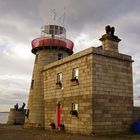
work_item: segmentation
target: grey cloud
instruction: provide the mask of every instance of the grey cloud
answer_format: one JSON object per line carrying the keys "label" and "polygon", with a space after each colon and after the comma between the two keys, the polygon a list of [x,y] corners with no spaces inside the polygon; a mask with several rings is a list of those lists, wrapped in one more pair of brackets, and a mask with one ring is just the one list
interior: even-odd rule
{"label": "grey cloud", "polygon": [[0,74],[0,103],[3,104],[15,104],[16,102],[20,103],[28,101],[27,100],[27,96],[30,84],[30,79],[29,77],[31,76],[23,75],[3,75],[1,76]]}
{"label": "grey cloud", "polygon": [[[140,10],[139,8],[140,2],[139,0],[99,0],[58,0],[38,0],[0,0],[0,66],[1,64],[0,73],[0,78],[2,74],[5,78],[5,79],[0,79],[0,89],[2,94],[0,96],[0,103],[12,104],[18,101],[26,100],[28,93],[28,89],[30,84],[30,80],[33,66],[34,57],[31,53],[31,48],[30,44],[31,40],[39,36],[40,36],[40,29],[41,25],[53,22],[52,21],[52,14],[51,10],[56,8],[57,15],[57,19],[56,23],[60,23],[58,18],[64,14],[64,6],[66,9],[65,25],[67,29],[67,37],[78,43],[79,40],[78,46],[75,46],[77,52],[78,51],[91,46],[91,42],[94,46],[98,46],[99,42],[93,41],[98,39],[105,33],[104,28],[105,25],[109,24],[116,27],[116,31],[115,34],[119,36],[122,40],[120,44],[120,52],[132,55],[135,61],[133,65],[135,73],[134,76],[134,84],[135,100],[138,97],[140,89],[139,84],[140,86],[140,76],[138,72],[140,67],[139,60],[140,55],[139,54],[140,50],[139,45],[139,38],[140,30],[139,26],[140,22],[139,16]],[[28,56],[26,60],[13,51],[20,44],[25,45],[28,51],[22,51],[23,55],[24,53]],[[18,75],[23,75],[24,73],[27,77],[19,80]],[[82,34],[86,34],[87,38],[79,39]],[[14,79],[10,77],[8,78],[5,77],[5,75],[15,75]],[[9,89],[5,86],[8,85]]]}
{"label": "grey cloud", "polygon": [[[32,70],[33,61],[34,55],[31,55],[29,58],[28,56],[29,60],[28,59],[24,59],[20,58],[20,54],[17,56],[13,56],[18,54],[13,54],[13,53],[9,51],[10,52],[0,52],[1,59],[0,60],[1,69],[0,70],[1,74],[24,74],[22,73],[27,74],[31,74]],[[6,56],[6,53],[9,53],[9,55],[7,54]],[[29,48],[29,52],[30,54],[30,50]],[[25,52],[20,52],[23,53]],[[26,51],[25,53],[27,53]],[[14,50],[14,47],[13,48]]]}
{"label": "grey cloud", "polygon": [[11,1],[7,0],[0,0],[1,5],[0,6],[1,11],[5,11],[1,13],[1,17],[2,16],[8,15],[6,14],[13,16],[11,15],[15,15],[22,16],[24,22],[24,18],[28,18],[28,20],[33,19],[37,18],[36,17],[37,15],[39,20],[39,8],[40,0],[23,0],[25,1],[19,0],[9,0]]}
{"label": "grey cloud", "polygon": [[[16,21],[12,21],[12,18],[10,18],[10,19],[2,21],[0,21],[0,25],[1,35],[0,33],[1,38],[4,37],[2,38],[6,38],[15,42],[15,43],[22,42],[26,43],[26,44],[28,43],[30,47],[30,45],[31,38],[32,40],[34,35],[34,38],[37,33],[39,34],[41,32],[37,31],[38,26],[37,28],[35,25],[35,27],[28,24],[28,22],[26,22],[22,23],[20,20],[20,18],[15,18],[14,20]],[[32,29],[32,33],[31,31],[30,29]]]}
{"label": "grey cloud", "polygon": [[67,23],[70,27],[70,29],[81,31],[85,26],[90,26],[94,25],[99,26],[95,24],[97,24],[101,25],[109,23],[116,18],[117,18],[125,14],[134,10],[139,10],[136,7],[137,4],[140,4],[139,0],[138,2],[137,0],[132,3],[132,1],[130,0],[123,0],[125,1],[119,0],[115,1],[109,0],[103,0],[105,1],[97,0],[74,0],[70,0],[64,1],[66,0],[61,0],[59,3],[55,4],[56,2],[56,0],[46,1],[44,0],[43,3],[44,7],[42,7],[43,13],[43,17],[47,18],[46,17],[45,14],[48,15],[49,15],[51,8],[54,7],[57,11],[58,9],[58,15],[61,11],[62,14],[62,10],[65,5],[66,7],[66,19]]}
{"label": "grey cloud", "polygon": [[36,36],[34,35],[39,35],[40,33],[39,29],[41,25],[42,21],[40,17],[39,9],[40,1],[38,0],[23,0],[25,1],[19,0],[0,0],[0,28],[1,32],[0,37],[7,37],[7,38],[16,42],[23,42],[30,45],[30,41]]}

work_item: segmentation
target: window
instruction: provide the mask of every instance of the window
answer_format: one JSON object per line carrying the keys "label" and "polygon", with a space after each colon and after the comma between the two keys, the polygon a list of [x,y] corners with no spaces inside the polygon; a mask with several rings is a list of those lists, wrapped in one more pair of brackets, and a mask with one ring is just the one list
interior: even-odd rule
{"label": "window", "polygon": [[78,104],[72,103],[70,114],[73,116],[79,117],[78,116]]}
{"label": "window", "polygon": [[62,83],[62,73],[58,73],[57,76],[57,84],[60,83]]}
{"label": "window", "polygon": [[78,79],[79,73],[79,72],[78,68],[74,68],[72,71],[72,79],[74,80]]}
{"label": "window", "polygon": [[32,80],[31,85],[31,89],[33,89],[34,84],[34,80]]}
{"label": "window", "polygon": [[29,109],[26,109],[25,115],[28,119],[29,113]]}
{"label": "window", "polygon": [[64,59],[63,58],[63,54],[62,53],[58,53],[58,60]]}
{"label": "window", "polygon": [[72,111],[78,111],[78,104],[72,103]]}
{"label": "window", "polygon": [[38,61],[38,54],[36,54],[35,61],[36,64]]}

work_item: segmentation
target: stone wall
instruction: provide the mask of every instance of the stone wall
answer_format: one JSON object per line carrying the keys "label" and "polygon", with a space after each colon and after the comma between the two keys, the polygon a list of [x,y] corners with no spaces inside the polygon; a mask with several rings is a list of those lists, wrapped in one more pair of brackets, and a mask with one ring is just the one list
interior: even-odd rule
{"label": "stone wall", "polygon": [[[44,76],[44,87],[45,109],[45,129],[49,129],[52,122],[57,124],[56,119],[57,115],[56,114],[56,107],[59,102],[61,106],[61,123],[63,123],[65,127],[66,131],[74,133],[88,134],[92,133],[93,120],[92,101],[92,48],[86,50],[71,56],[67,57],[66,58],[56,62],[52,63],[45,67]],[[74,103],[78,104],[78,117],[74,116],[70,114],[72,103]],[[78,81],[71,81],[72,77],[72,69],[74,68],[78,68],[79,70],[79,76]],[[58,85],[56,85],[56,81],[57,73],[60,73],[61,71],[63,76],[62,79],[62,83],[61,87]]]}
{"label": "stone wall", "polygon": [[[61,122],[64,123],[66,130],[73,133],[91,134],[92,133],[99,134],[103,133],[107,133],[128,132],[133,121],[133,95],[132,66],[132,62],[131,57],[126,55],[113,52],[107,51],[97,48],[90,48],[83,51],[65,58],[65,59],[52,63],[46,66],[44,72],[44,88],[45,110],[45,128],[49,129],[52,122],[56,123],[56,109],[57,103],[60,103],[62,108]],[[73,68],[79,68],[79,76],[78,83],[71,81],[71,74]],[[71,106],[72,103],[78,103],[78,117],[75,117],[70,114]],[[56,79],[57,73],[60,73],[61,71],[63,75],[62,87],[56,86]]]}
{"label": "stone wall", "polygon": [[23,125],[25,120],[25,116],[26,110],[25,109],[21,110],[17,110],[13,108],[11,108],[9,113],[8,118],[7,124],[22,124]]}
{"label": "stone wall", "polygon": [[41,49],[37,51],[35,58],[34,66],[31,83],[30,91],[28,100],[28,104],[29,114],[28,118],[26,118],[25,123],[25,127],[44,127],[45,122],[44,121],[44,89],[43,85],[44,81],[43,80],[43,76],[42,72],[44,68],[44,66],[48,64],[58,60],[58,54],[61,53],[62,53],[64,57],[68,56],[69,54],[64,50],[55,49],[51,48],[47,48],[49,49]]}
{"label": "stone wall", "polygon": [[105,51],[97,49],[93,51],[93,100],[93,110],[94,114],[93,119],[93,132],[97,134],[105,133],[128,132],[132,123],[133,119],[133,92],[132,71],[132,61],[130,56],[125,55],[113,52]]}
{"label": "stone wall", "polygon": [[134,121],[140,120],[140,107],[134,107],[133,110],[133,117]]}

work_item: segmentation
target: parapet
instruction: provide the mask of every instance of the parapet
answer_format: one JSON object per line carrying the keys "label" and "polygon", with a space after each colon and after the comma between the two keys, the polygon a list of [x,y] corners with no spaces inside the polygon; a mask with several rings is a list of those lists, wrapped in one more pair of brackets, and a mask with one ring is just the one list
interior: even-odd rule
{"label": "parapet", "polygon": [[9,114],[7,124],[16,125],[18,124],[19,126],[19,124],[22,125],[24,124],[25,119],[26,109],[18,110],[14,109],[16,108],[11,108]]}

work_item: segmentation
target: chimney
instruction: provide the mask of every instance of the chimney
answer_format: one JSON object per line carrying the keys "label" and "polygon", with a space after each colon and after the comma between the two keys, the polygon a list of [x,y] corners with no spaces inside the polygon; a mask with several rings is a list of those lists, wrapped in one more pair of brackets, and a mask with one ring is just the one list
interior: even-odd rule
{"label": "chimney", "polygon": [[102,42],[102,49],[105,50],[114,52],[118,52],[118,43],[122,40],[120,39],[116,36],[114,35],[115,29],[114,27],[110,27],[109,25],[105,27],[106,32],[107,33],[103,35],[102,38],[98,39]]}

